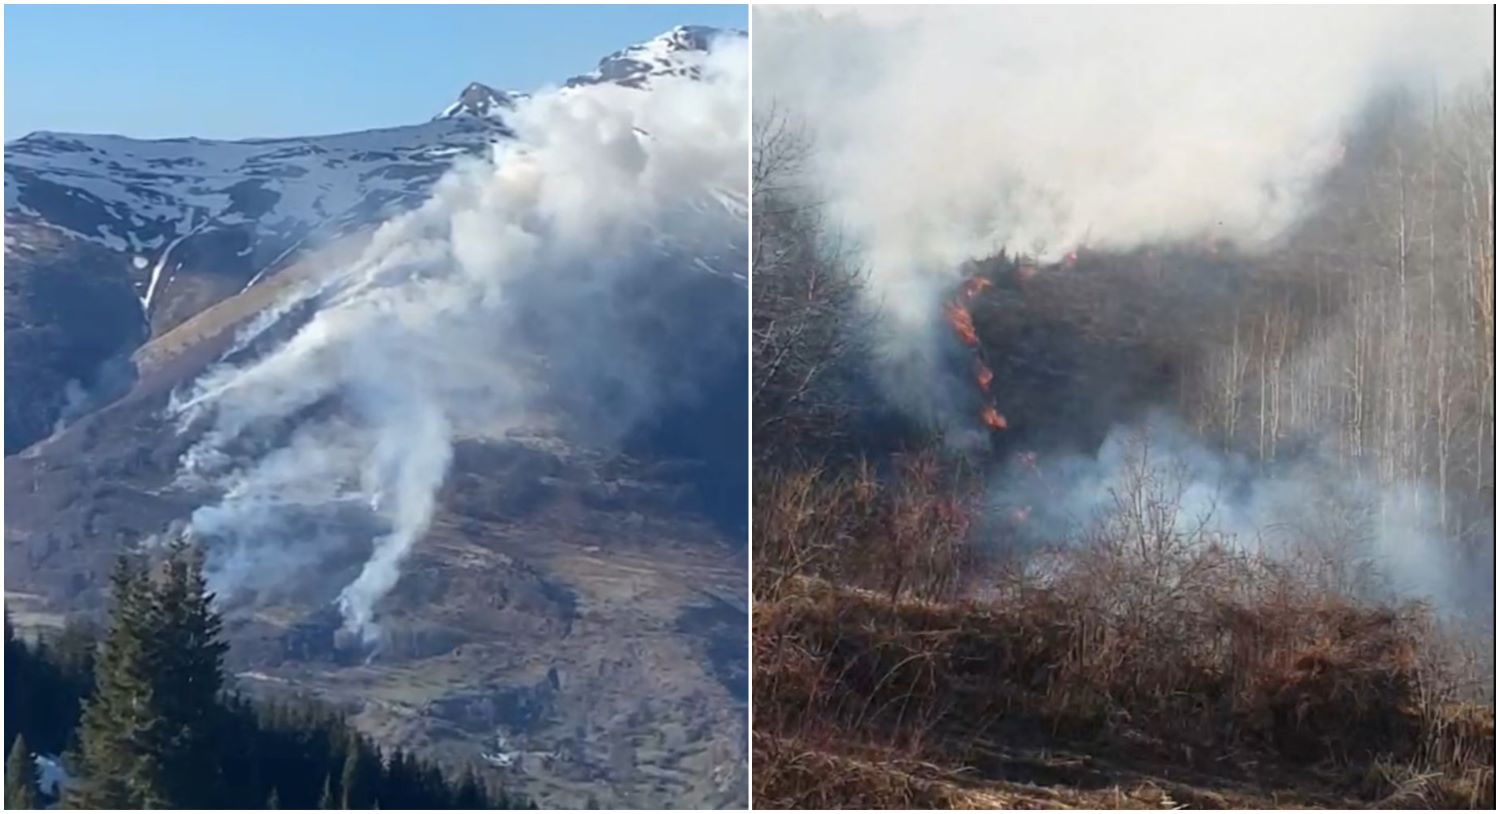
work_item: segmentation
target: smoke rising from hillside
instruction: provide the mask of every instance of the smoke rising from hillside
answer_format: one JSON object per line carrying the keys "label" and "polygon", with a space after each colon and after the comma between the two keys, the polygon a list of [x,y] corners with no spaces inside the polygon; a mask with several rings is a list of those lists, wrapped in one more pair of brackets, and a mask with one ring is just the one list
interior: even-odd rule
{"label": "smoke rising from hillside", "polygon": [[748,60],[742,41],[722,41],[705,60],[703,80],[660,78],[648,92],[608,84],[542,93],[523,101],[509,120],[517,138],[495,146],[492,159],[461,165],[441,181],[427,204],[380,227],[360,258],[300,295],[317,309],[285,342],[249,362],[215,367],[172,403],[181,426],[203,432],[182,459],[181,481],[216,489],[223,498],[193,514],[193,531],[210,542],[213,586],[224,595],[272,591],[351,545],[375,538],[357,576],[338,598],[349,629],[376,637],[375,605],[396,583],[404,559],[429,525],[457,437],[495,437],[564,408],[573,410],[580,441],[606,443],[620,437],[669,393],[690,385],[691,371],[670,370],[655,361],[641,326],[676,318],[652,284],[670,274],[711,274],[690,264],[742,256],[745,232]]}
{"label": "smoke rising from hillside", "polygon": [[1006,249],[1055,260],[1081,244],[1108,251],[1178,240],[1229,239],[1248,249],[1270,244],[1313,205],[1317,182],[1341,157],[1343,139],[1372,95],[1401,80],[1425,89],[1463,80],[1491,63],[1492,32],[1489,8],[1428,7],[1328,8],[882,8],[840,9],[756,8],[756,108],[778,107],[807,125],[817,143],[809,179],[837,222],[864,248],[874,293],[899,329],[927,332],[965,261]]}

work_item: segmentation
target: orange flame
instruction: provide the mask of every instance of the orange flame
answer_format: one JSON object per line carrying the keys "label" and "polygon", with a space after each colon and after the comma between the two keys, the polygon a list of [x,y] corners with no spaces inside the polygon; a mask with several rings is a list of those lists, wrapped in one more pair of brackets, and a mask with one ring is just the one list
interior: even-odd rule
{"label": "orange flame", "polygon": [[965,301],[971,300],[977,294],[992,285],[990,279],[979,277],[973,277],[966,281],[962,289],[962,299]]}
{"label": "orange flame", "polygon": [[978,347],[978,338],[971,314],[964,305],[956,302],[948,305],[946,309],[948,319],[961,341],[972,347]]}
{"label": "orange flame", "polygon": [[[957,297],[945,306],[945,313],[958,338],[966,345],[978,349],[980,345],[972,315],[967,304],[982,291],[993,284],[988,278],[974,277],[965,281]],[[981,420],[989,427],[997,431],[1007,429],[1007,423],[988,398],[994,374],[976,353],[975,364],[975,379],[987,402],[980,413]]]}
{"label": "orange flame", "polygon": [[981,361],[976,361],[976,380],[980,388],[984,393],[988,393],[992,382],[994,378],[993,372]]}

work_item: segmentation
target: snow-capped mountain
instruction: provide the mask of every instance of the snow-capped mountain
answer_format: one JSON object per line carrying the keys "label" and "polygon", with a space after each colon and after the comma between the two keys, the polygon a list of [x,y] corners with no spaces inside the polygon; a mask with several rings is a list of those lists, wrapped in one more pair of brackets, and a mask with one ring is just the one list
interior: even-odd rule
{"label": "snow-capped mountain", "polygon": [[[593,71],[567,79],[566,88],[607,82],[635,88],[649,87],[651,80],[656,77],[673,76],[696,78],[701,75],[702,64],[715,39],[721,37],[744,37],[746,33],[701,26],[679,26],[651,40],[633,45],[604,57]],[[512,90],[500,90],[475,81],[464,89],[457,100],[438,114],[437,119],[469,117],[504,120],[506,113],[513,110],[517,102],[527,97],[528,93]]]}
{"label": "snow-capped mountain", "polygon": [[[241,141],[189,139],[139,140],[119,136],[34,133],[6,145],[5,212],[19,223],[36,222],[131,256],[137,292],[148,315],[167,277],[180,271],[192,249],[185,242],[222,247],[197,260],[217,264],[216,273],[248,278],[274,267],[279,258],[312,233],[333,234],[382,218],[420,202],[457,156],[477,153],[507,132],[498,119],[457,118],[412,126],[319,137]],[[26,238],[17,235],[6,242],[10,248]]]}
{"label": "snow-capped mountain", "polygon": [[703,62],[714,40],[722,36],[745,37],[744,32],[723,30],[705,26],[679,26],[653,39],[628,47],[603,58],[593,72],[571,78],[567,84],[573,86],[610,82],[630,87],[647,87],[655,76],[683,76],[697,78],[700,74]]}
{"label": "snow-capped mountain", "polygon": [[[189,138],[146,141],[119,136],[38,132],[6,144],[5,211],[17,223],[38,223],[130,256],[133,284],[154,329],[159,331],[187,316],[154,314],[153,305],[171,275],[187,271],[192,242],[231,250],[208,252],[218,274],[250,279],[271,271],[309,235],[330,236],[384,218],[420,202],[457,157],[482,153],[488,144],[509,134],[504,118],[527,93],[500,90],[475,81],[432,121],[411,126],[316,137],[219,141]],[[567,80],[569,86],[607,82],[643,88],[656,76],[696,76],[714,36],[743,34],[698,26],[681,26],[603,58],[595,71]],[[8,248],[26,239],[18,234],[7,239]]]}
{"label": "snow-capped mountain", "polygon": [[[482,155],[492,143],[511,134],[505,118],[527,94],[474,82],[431,121],[408,126],[323,136],[232,141],[185,138],[146,140],[121,136],[38,132],[5,144],[6,335],[24,331],[43,348],[28,360],[7,360],[7,383],[27,393],[29,418],[19,421],[20,400],[7,400],[7,452],[43,436],[73,400],[67,393],[92,391],[103,370],[134,350],[142,339],[165,333],[211,305],[259,283],[294,262],[304,249],[368,228],[426,200],[434,183],[462,156]],[[607,82],[643,89],[657,76],[697,76],[713,37],[745,35],[697,26],[681,26],[604,58],[593,72],[567,80],[567,87]],[[78,341],[75,323],[90,312],[108,315],[109,337]],[[91,283],[60,288],[45,270],[63,267]]]}
{"label": "snow-capped mountain", "polygon": [[435,119],[463,117],[473,117],[489,119],[503,119],[506,113],[514,110],[517,102],[521,99],[526,98],[529,94],[497,90],[479,82],[475,82],[467,86],[456,101],[443,110]]}
{"label": "snow-capped mountain", "polygon": [[[478,765],[544,805],[745,807],[745,453],[742,434],[723,430],[746,422],[746,190],[730,128],[744,123],[736,115],[713,116],[711,160],[663,161],[670,183],[607,185],[599,197],[566,195],[571,212],[601,215],[601,230],[564,230],[568,249],[509,270],[484,238],[509,232],[529,213],[524,172],[461,175],[435,197],[434,184],[454,162],[508,137],[526,95],[475,82],[427,122],[374,131],[303,138],[225,141],[37,133],[6,145],[6,593],[14,614],[27,619],[99,617],[108,606],[108,566],[120,552],[190,528],[221,567],[237,568],[236,539],[261,538],[289,568],[247,591],[220,593],[237,692],[314,697],[348,710],[387,748],[414,749],[463,767],[486,753],[516,756]],[[364,427],[418,393],[446,417],[441,438],[412,436],[411,451],[443,459],[444,473],[395,583],[379,599],[380,644],[348,634],[340,600],[393,526],[382,517],[393,496],[350,497],[368,473],[412,470],[375,447],[345,454],[318,440],[330,429]],[[620,104],[610,114],[651,113],[651,84],[669,76],[699,76],[710,31],[684,28],[606,58],[594,72],[556,91]],[[286,536],[211,521],[216,506],[237,512],[263,500],[196,465],[219,453],[234,472],[268,473],[291,457],[344,462],[313,490],[285,489],[258,507]],[[606,179],[631,157],[573,176],[624,128],[599,128],[606,137],[553,153],[544,129],[508,159],[559,168],[564,179]],[[183,404],[210,392],[213,375],[313,357],[325,360],[234,392],[188,422]],[[203,456],[221,410],[255,409],[251,431]],[[319,381],[326,397],[272,418],[261,401]],[[303,358],[297,340],[358,323],[361,327]],[[678,138],[645,118],[633,137],[654,162],[653,139]],[[528,129],[570,124],[559,104],[528,119]],[[415,425],[379,419],[395,439]],[[742,99],[745,88],[724,86],[714,99]],[[654,744],[623,761],[619,744]],[[617,82],[627,89],[596,93],[585,85]],[[391,218],[421,203],[424,213]]]}

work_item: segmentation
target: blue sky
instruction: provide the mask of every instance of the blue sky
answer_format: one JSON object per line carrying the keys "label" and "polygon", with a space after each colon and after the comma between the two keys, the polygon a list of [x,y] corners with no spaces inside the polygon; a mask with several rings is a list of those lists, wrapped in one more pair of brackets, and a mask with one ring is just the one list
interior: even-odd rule
{"label": "blue sky", "polygon": [[322,134],[420,122],[436,114],[472,80],[503,88],[527,90],[590,70],[601,56],[682,23],[747,28],[745,5],[502,6],[261,6],[6,6],[5,21],[4,135],[7,141],[37,130],[112,133],[148,138],[182,136],[237,138]]}

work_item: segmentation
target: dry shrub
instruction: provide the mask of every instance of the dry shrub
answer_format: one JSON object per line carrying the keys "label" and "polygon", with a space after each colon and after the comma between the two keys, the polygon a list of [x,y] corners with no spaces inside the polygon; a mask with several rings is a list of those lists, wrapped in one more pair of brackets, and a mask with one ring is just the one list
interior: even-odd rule
{"label": "dry shrub", "polygon": [[973,798],[947,779],[952,774],[930,763],[912,759],[903,752],[866,745],[845,748],[841,753],[829,750],[825,744],[812,745],[795,738],[772,738],[757,732],[753,778],[755,806],[759,809],[950,809],[973,808]]}
{"label": "dry shrub", "polygon": [[965,546],[973,516],[973,491],[945,471],[943,458],[936,450],[928,450],[896,457],[892,472],[882,474],[866,461],[836,473],[817,467],[762,476],[757,485],[754,512],[756,535],[756,592],[762,597],[778,596],[787,579],[813,574],[882,591],[893,599],[907,594],[933,598],[952,596],[958,588],[969,556]]}
{"label": "dry shrub", "polygon": [[[1441,777],[1428,785],[1452,800],[1460,787],[1471,797],[1483,790],[1477,781],[1493,775],[1493,716],[1477,706],[1425,711],[1418,695],[1424,678],[1414,651],[1424,618],[1419,610],[1368,609],[1333,601],[1296,605],[1287,597],[1256,606],[1227,606],[1158,631],[1102,616],[1051,591],[1039,590],[983,602],[940,603],[910,599],[893,602],[884,595],[806,579],[797,581],[781,600],[756,607],[756,732],[829,743],[884,743],[911,760],[938,759],[957,737],[982,737],[985,729],[1028,730],[1050,737],[1105,743],[1133,732],[1162,747],[1161,758],[1179,762],[1249,749],[1297,764],[1360,766],[1378,760],[1416,766]],[[1424,744],[1442,743],[1443,758]]]}
{"label": "dry shrub", "polygon": [[1495,775],[1493,766],[1475,765],[1447,771],[1436,770],[1418,763],[1403,764],[1380,759],[1371,764],[1367,778],[1365,793],[1373,802],[1371,807],[1385,809],[1464,809],[1493,810],[1495,806]]}
{"label": "dry shrub", "polygon": [[1248,743],[1299,761],[1368,760],[1377,756],[1445,765],[1466,764],[1475,747],[1469,736],[1443,739],[1446,751],[1467,756],[1457,762],[1433,753],[1441,706],[1454,698],[1453,658],[1434,649],[1441,638],[1427,609],[1419,605],[1380,606],[1331,590],[1327,571],[1248,551],[1215,530],[1211,506],[1199,517],[1184,511],[1188,473],[1151,461],[1144,439],[1112,492],[1113,507],[1067,545],[1033,559],[1024,575],[1002,576],[992,601],[1017,616],[1058,615],[1069,632],[1049,661],[1047,686],[1038,706],[1046,715],[1072,721],[1126,720],[1135,728],[1201,748]]}
{"label": "dry shrub", "polygon": [[1262,738],[1281,753],[1298,760],[1367,759],[1384,754],[1413,755],[1420,741],[1422,722],[1417,702],[1416,634],[1421,628],[1416,611],[1402,612],[1358,608],[1333,600],[1301,604],[1266,604],[1250,609],[1233,609],[1231,635],[1236,643],[1237,657],[1227,665],[1236,684],[1235,712],[1245,734]]}
{"label": "dry shrub", "polygon": [[[803,474],[774,481],[757,504],[757,557],[776,581],[758,584],[754,617],[757,798],[801,805],[957,805],[932,798],[931,774],[897,768],[954,761],[965,740],[1017,735],[1156,750],[1156,759],[1211,768],[1224,755],[1251,752],[1281,765],[1340,767],[1365,781],[1355,784],[1370,802],[1470,805],[1493,803],[1494,733],[1492,709],[1460,703],[1462,681],[1429,610],[1419,605],[1383,606],[1342,596],[1300,568],[1240,550],[1180,512],[1171,479],[1148,473],[1124,483],[1112,511],[1075,542],[1037,555],[988,583],[982,598],[955,600],[969,518],[950,486],[920,457],[893,483],[884,483],[866,466],[840,478]],[[872,749],[892,768],[889,777],[870,778]]]}
{"label": "dry shrub", "polygon": [[843,553],[860,544],[872,523],[872,497],[879,490],[869,465],[862,463],[848,472],[833,474],[819,467],[768,475],[758,471],[753,510],[754,527],[756,531],[754,588],[758,596],[779,596],[786,581],[799,575],[832,572]]}

